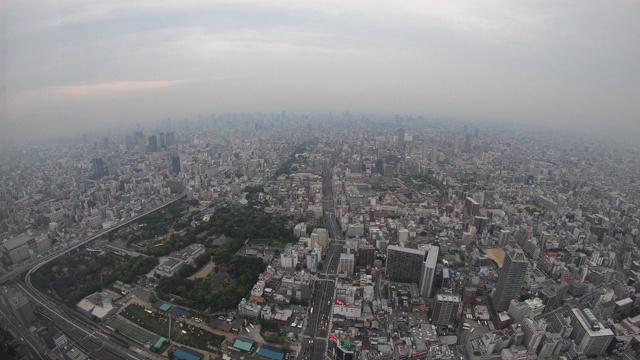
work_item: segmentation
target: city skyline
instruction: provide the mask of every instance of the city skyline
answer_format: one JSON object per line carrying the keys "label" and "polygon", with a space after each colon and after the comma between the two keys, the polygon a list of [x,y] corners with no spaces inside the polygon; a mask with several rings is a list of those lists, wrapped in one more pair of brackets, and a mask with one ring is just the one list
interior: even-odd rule
{"label": "city skyline", "polygon": [[611,5],[581,2],[529,4],[522,3],[410,2],[400,7],[384,2],[370,4],[362,2],[314,4],[284,1],[234,3],[194,1],[184,2],[90,3],[68,1],[42,6],[32,2],[4,3],[1,44],[5,50],[1,65],[5,86],[0,95],[2,142],[6,144],[25,139],[78,132],[99,127],[143,123],[168,117],[183,118],[201,114],[248,111],[339,112],[422,115],[428,118],[450,118],[468,121],[532,123],[599,134],[606,133],[633,140],[639,131],[635,61],[638,55],[637,3]]}

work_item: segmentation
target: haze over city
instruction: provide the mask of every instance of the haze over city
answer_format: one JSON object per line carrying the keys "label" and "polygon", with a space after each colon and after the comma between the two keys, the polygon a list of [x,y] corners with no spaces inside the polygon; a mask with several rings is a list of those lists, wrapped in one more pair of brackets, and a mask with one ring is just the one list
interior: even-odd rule
{"label": "haze over city", "polygon": [[203,1],[17,1],[0,2],[0,359],[148,360],[640,360],[640,82],[637,63],[640,58],[640,2],[552,1]]}
{"label": "haze over city", "polygon": [[639,2],[544,2],[410,1],[400,5],[387,1],[339,1],[317,2],[283,1],[193,1],[107,1],[103,2],[65,1],[46,3],[38,1],[4,1],[0,6],[0,61],[0,142],[6,146],[30,139],[153,121],[171,116],[175,119],[192,118],[198,114],[259,111],[338,112],[421,115],[427,118],[449,118],[470,121],[488,121],[538,124],[557,128],[612,134],[631,140],[639,138],[640,82],[637,65],[640,54]]}

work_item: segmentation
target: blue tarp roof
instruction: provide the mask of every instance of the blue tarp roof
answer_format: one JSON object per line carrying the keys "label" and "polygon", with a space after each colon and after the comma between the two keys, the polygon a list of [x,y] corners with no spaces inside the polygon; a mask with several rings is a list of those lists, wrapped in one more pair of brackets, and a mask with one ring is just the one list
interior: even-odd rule
{"label": "blue tarp roof", "polygon": [[174,356],[176,359],[189,360],[201,360],[204,358],[204,354],[200,353],[189,348],[184,347],[180,347],[174,352]]}
{"label": "blue tarp roof", "polygon": [[189,312],[183,309],[175,307],[172,307],[168,312],[173,315],[178,316],[184,317],[188,317],[189,313]]}
{"label": "blue tarp roof", "polygon": [[277,360],[283,360],[285,356],[285,352],[282,350],[278,348],[273,347],[266,345],[264,345],[258,350],[257,355],[268,358],[268,359]]}

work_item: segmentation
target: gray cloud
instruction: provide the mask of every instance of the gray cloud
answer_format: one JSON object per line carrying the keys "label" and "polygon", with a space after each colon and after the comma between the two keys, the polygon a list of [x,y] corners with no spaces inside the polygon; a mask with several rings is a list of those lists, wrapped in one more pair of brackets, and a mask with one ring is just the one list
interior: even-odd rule
{"label": "gray cloud", "polygon": [[300,109],[314,111],[342,108],[354,111],[378,111],[540,123],[565,127],[605,125],[610,128],[640,131],[640,79],[635,63],[640,56],[639,25],[635,18],[640,6],[637,2],[606,3],[573,1],[525,2],[403,2],[401,6],[387,1],[318,2],[280,1],[213,2],[196,0],[175,2],[141,1],[112,1],[102,2],[66,1],[49,4],[27,1],[4,2],[0,24],[1,68],[3,91],[0,95],[2,142],[14,139],[44,124],[57,128],[91,128],[106,123],[134,123],[166,117],[244,109],[261,110]]}

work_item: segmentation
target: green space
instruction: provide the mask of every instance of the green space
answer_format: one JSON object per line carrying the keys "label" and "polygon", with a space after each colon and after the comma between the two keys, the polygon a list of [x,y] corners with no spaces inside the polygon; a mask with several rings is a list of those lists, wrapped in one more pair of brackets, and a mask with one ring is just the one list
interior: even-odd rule
{"label": "green space", "polygon": [[115,330],[119,333],[124,335],[142,344],[149,344],[153,346],[152,341],[156,336],[156,335],[132,325],[126,322],[116,318],[115,318],[105,324],[105,325]]}
{"label": "green space", "polygon": [[140,277],[153,269],[159,263],[156,258],[143,256],[122,258],[108,254],[101,255],[94,253],[82,252],[77,254],[62,256],[46,264],[32,274],[31,279],[33,285],[41,290],[50,292],[68,305],[73,306],[84,297],[101,290],[109,287],[118,280],[127,283],[136,283]]}
{"label": "green space", "polygon": [[282,175],[290,175],[292,172],[297,170],[297,166],[296,163],[301,162],[306,162],[306,159],[298,159],[297,156],[298,154],[302,154],[306,151],[311,148],[311,145],[306,144],[302,144],[297,146],[293,152],[285,162],[281,164],[272,177],[275,179]]}
{"label": "green space", "polygon": [[[210,351],[209,346],[219,348],[226,337],[215,334],[205,329],[185,323],[179,320],[176,320],[163,313],[159,313],[155,311],[148,313],[145,308],[136,304],[129,304],[120,314],[121,316],[143,328],[159,335],[166,337],[169,331],[169,321],[172,321],[170,340],[188,346],[204,350]],[[186,331],[185,335],[182,331]]]}
{"label": "green space", "polygon": [[[208,222],[201,222],[194,228],[187,228],[183,236],[174,232],[169,241],[164,240],[156,244],[148,244],[145,253],[154,256],[165,256],[176,250],[180,250],[194,243],[203,243],[208,248],[215,246],[217,237],[223,234],[227,237],[243,239],[252,238],[269,239],[273,242],[286,243],[296,241],[288,224],[288,219],[284,216],[265,213],[262,208],[250,206],[241,208],[234,208],[227,206],[218,209]],[[201,234],[208,235],[204,238]]]}
{"label": "green space", "polygon": [[[223,245],[210,249],[196,259],[196,266],[183,265],[172,277],[162,277],[159,281],[157,292],[158,297],[166,301],[175,298],[175,303],[208,312],[214,312],[234,308],[251,289],[266,266],[261,258],[246,257],[234,254],[243,246],[242,240],[234,239]],[[216,265],[215,271],[204,278],[194,279],[188,278],[206,264],[212,259]],[[223,272],[226,276],[220,276]]]}
{"label": "green space", "polygon": [[174,226],[177,228],[182,228],[188,226],[188,222],[184,221],[182,224],[178,224],[177,220],[184,215],[188,213],[189,202],[185,201],[178,201],[166,207],[145,216],[138,220],[137,227],[130,228],[128,227],[110,234],[110,238],[120,238],[124,240],[129,247],[132,244],[166,235],[170,226]]}
{"label": "green space", "polygon": [[410,186],[416,190],[423,190],[429,186],[433,187],[437,189],[442,189],[444,185],[440,181],[433,177],[428,175],[408,175],[404,177],[405,185]]}
{"label": "green space", "polygon": [[283,330],[281,330],[280,325],[276,322],[272,320],[265,320],[263,319],[259,321],[261,326],[260,333],[264,340],[270,343],[282,344],[286,343],[286,338]]}

